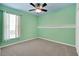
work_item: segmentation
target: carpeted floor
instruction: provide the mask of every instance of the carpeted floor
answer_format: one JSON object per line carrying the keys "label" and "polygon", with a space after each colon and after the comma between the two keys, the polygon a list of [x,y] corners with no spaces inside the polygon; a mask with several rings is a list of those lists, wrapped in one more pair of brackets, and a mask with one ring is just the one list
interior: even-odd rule
{"label": "carpeted floor", "polygon": [[50,42],[46,40],[39,39],[36,39],[32,40],[21,43],[9,46],[1,49],[1,53],[3,53],[0,55],[7,56],[77,56],[77,53],[75,47],[68,46],[60,44],[54,42]]}

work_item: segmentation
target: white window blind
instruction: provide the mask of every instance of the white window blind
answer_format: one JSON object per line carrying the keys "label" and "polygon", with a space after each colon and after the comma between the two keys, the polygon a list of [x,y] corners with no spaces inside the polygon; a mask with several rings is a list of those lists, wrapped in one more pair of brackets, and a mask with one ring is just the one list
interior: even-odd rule
{"label": "white window blind", "polygon": [[4,15],[4,39],[7,40],[19,37],[20,35],[20,16],[14,14],[8,13],[5,12]]}

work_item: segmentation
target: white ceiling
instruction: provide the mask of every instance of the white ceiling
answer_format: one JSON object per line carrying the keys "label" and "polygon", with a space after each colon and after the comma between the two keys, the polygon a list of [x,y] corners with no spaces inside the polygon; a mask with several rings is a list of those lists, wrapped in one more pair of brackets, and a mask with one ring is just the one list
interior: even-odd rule
{"label": "white ceiling", "polygon": [[[3,3],[3,5],[13,8],[24,11],[35,14],[36,15],[38,15],[34,12],[31,12],[27,10],[33,9],[35,8],[28,3]],[[65,7],[71,5],[75,3],[47,3],[47,6],[44,8],[48,10],[47,12],[49,12],[57,10]],[[43,13],[44,15],[44,12]]]}

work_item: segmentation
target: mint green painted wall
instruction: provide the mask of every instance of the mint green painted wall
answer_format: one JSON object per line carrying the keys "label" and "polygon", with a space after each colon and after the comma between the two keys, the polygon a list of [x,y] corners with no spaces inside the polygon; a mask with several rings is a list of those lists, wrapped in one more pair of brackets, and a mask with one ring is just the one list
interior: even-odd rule
{"label": "mint green painted wall", "polygon": [[21,24],[22,29],[21,30],[21,36],[22,34],[21,38],[24,39],[31,38],[35,38],[36,36],[36,31],[37,27],[36,18],[35,16],[31,15],[24,14],[22,17]]}
{"label": "mint green painted wall", "polygon": [[62,28],[64,29],[58,28],[60,29],[54,29],[56,28],[52,29],[48,28],[49,29],[42,28],[44,29],[39,29],[39,33],[42,33],[38,35],[40,35],[40,37],[47,38],[47,39],[56,41],[69,44],[74,45],[75,45],[75,29],[73,28],[68,28],[66,29]]}
{"label": "mint green painted wall", "polygon": [[49,26],[53,25],[57,25],[68,24],[66,25],[71,24],[75,24],[75,20],[76,10],[76,5],[74,4],[75,5],[68,6],[58,10],[59,11],[53,12],[54,11],[50,12],[49,12],[39,17],[39,26],[45,26],[49,25]]}
{"label": "mint green painted wall", "polygon": [[0,10],[0,43],[2,40],[2,35],[3,27],[2,26],[3,22],[2,18],[3,20],[3,11]]}
{"label": "mint green painted wall", "polygon": [[[20,29],[20,37],[19,38],[15,38],[16,39],[8,40],[8,41],[5,41],[4,38],[1,44],[1,46],[7,45],[7,44],[15,43],[15,42],[22,41],[22,40],[27,40],[27,39],[35,38],[36,37],[36,26],[37,26],[37,23],[36,23],[37,17],[35,15],[33,15],[26,12],[25,12],[11,8],[2,5],[0,5],[0,10],[2,10],[8,12],[8,13],[13,13],[13,14],[16,14],[21,16],[21,20],[20,20],[20,27],[21,29]],[[2,19],[0,21],[2,21]],[[2,24],[1,25],[3,27]],[[1,15],[3,15],[1,14]],[[2,17],[2,16],[1,16]],[[1,23],[1,22],[0,23]]]}
{"label": "mint green painted wall", "polygon": [[[50,12],[44,15],[40,16],[39,16],[38,20],[39,19],[38,23],[40,27],[57,25],[57,26],[64,25],[62,26],[67,25],[73,25],[71,24],[75,25],[75,21],[76,21],[75,17],[76,13],[76,4],[72,4],[74,5],[68,6],[59,10],[55,12]],[[55,28],[57,29],[51,28],[47,29],[49,28],[39,28],[39,32],[38,30],[39,34],[39,37],[49,38],[47,39],[51,40],[49,39],[57,41],[64,43],[70,44],[71,45],[75,45],[75,28],[66,28],[64,29],[60,28],[62,29]]]}

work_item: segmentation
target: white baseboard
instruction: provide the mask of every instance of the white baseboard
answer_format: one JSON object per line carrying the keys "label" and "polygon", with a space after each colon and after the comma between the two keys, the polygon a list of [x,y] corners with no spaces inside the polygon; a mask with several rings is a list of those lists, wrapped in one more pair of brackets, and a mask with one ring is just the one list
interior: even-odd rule
{"label": "white baseboard", "polygon": [[[75,45],[71,45],[66,43],[61,42],[49,39],[49,38],[37,37],[38,38],[46,40],[53,42],[59,43],[62,44],[73,47],[75,47]],[[31,40],[35,39],[37,38],[31,38],[21,41],[16,42],[9,44],[2,46],[0,46],[0,48],[6,47],[12,45],[20,43]]]}
{"label": "white baseboard", "polygon": [[2,46],[0,46],[0,48],[2,48],[13,45],[20,43],[24,43],[23,42],[35,39],[36,38],[31,38],[24,40],[15,42],[13,43]]}
{"label": "white baseboard", "polygon": [[75,45],[71,45],[66,43],[61,42],[49,39],[50,38],[39,37],[38,38],[46,40],[53,42],[55,42],[61,44],[68,45],[66,46],[77,47]]}

